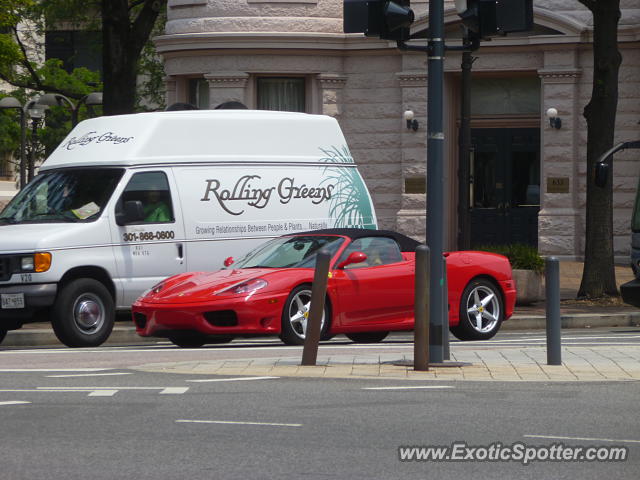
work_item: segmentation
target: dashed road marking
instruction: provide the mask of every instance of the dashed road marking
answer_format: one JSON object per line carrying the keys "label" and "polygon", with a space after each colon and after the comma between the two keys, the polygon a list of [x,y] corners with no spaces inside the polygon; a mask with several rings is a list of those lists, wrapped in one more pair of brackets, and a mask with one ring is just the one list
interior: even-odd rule
{"label": "dashed road marking", "polygon": [[604,442],[627,443],[640,443],[640,440],[622,439],[599,438],[591,437],[578,437],[560,436],[538,435],[523,435],[524,437],[531,438],[555,439],[562,440],[590,441],[599,442]]}
{"label": "dashed road marking", "polygon": [[47,375],[47,378],[63,378],[84,377],[88,377],[109,376],[131,375],[133,372],[114,372],[112,373],[99,373],[77,374],[51,375]]}
{"label": "dashed road marking", "polygon": [[399,390],[420,389],[451,389],[456,387],[450,386],[388,386],[386,387],[366,387],[361,389],[366,390]]}
{"label": "dashed road marking", "polygon": [[205,379],[199,379],[185,380],[188,382],[202,382],[200,383],[209,382],[219,382],[242,381],[261,380],[272,379],[276,379],[281,378],[276,376],[259,376],[257,377],[241,377],[227,378]]}
{"label": "dashed road marking", "polygon": [[176,420],[176,423],[186,423],[209,424],[218,424],[241,425],[246,425],[269,426],[296,427],[300,427],[304,424],[294,424],[278,423],[256,422],[234,421],[227,421],[205,420]]}
{"label": "dashed road marking", "polygon": [[31,404],[31,402],[27,401],[2,401],[4,402],[0,402],[0,406],[13,405]]}

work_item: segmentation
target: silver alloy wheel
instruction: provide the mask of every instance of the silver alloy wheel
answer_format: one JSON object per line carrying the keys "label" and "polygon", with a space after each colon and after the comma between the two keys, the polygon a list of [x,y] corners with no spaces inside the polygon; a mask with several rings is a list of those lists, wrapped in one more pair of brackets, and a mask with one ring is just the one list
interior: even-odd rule
{"label": "silver alloy wheel", "polygon": [[[310,313],[311,291],[306,289],[298,292],[291,300],[288,314],[289,321],[292,328],[296,335],[302,339],[306,337],[307,321]],[[321,324],[321,331],[324,326],[325,320],[325,313],[323,309]]]}
{"label": "silver alloy wheel", "polygon": [[470,293],[467,300],[467,314],[469,322],[473,329],[480,333],[486,333],[492,331],[496,326],[501,316],[500,308],[500,302],[495,293],[492,289],[484,285],[477,285]]}
{"label": "silver alloy wheel", "polygon": [[80,331],[84,334],[90,335],[95,333],[100,330],[105,322],[105,306],[100,297],[92,293],[84,293],[76,299],[73,308],[73,320]]}

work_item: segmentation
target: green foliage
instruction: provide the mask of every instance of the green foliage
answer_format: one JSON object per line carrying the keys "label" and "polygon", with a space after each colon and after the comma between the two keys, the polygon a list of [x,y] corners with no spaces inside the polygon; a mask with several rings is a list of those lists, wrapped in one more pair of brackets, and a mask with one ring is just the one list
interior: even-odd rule
{"label": "green foliage", "polygon": [[513,269],[533,270],[539,273],[543,273],[545,265],[544,259],[538,253],[537,249],[533,246],[522,244],[510,244],[508,245],[486,245],[477,247],[478,250],[496,253],[506,256],[509,260]]}

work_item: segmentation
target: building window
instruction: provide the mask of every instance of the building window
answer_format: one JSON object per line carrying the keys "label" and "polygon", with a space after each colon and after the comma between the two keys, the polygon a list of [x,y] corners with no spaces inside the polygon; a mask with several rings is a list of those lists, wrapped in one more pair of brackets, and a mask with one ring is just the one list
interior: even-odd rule
{"label": "building window", "polygon": [[61,30],[57,31],[49,31],[45,33],[45,55],[46,59],[50,59],[54,58],[62,60],[64,69],[68,72],[72,72],[76,68],[84,67],[92,71],[98,72],[102,72],[102,37],[101,32],[95,31],[78,31],[72,30],[66,31]]}
{"label": "building window", "polygon": [[471,92],[471,115],[478,115],[537,115],[540,111],[540,80],[536,77],[504,78],[480,78],[472,79]]}
{"label": "building window", "polygon": [[305,112],[305,79],[298,77],[261,77],[257,79],[257,107],[261,110],[269,110],[299,112]]}
{"label": "building window", "polygon": [[189,79],[188,93],[189,95],[189,103],[196,106],[200,109],[210,109],[209,100],[209,84],[207,80],[203,79]]}

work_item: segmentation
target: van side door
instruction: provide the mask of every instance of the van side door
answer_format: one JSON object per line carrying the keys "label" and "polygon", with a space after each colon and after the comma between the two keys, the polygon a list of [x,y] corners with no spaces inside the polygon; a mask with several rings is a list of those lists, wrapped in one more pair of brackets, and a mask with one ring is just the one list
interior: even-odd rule
{"label": "van side door", "polygon": [[174,179],[170,169],[135,172],[130,178],[116,203],[112,232],[118,275],[115,283],[121,287],[122,301],[118,306],[128,308],[144,291],[165,278],[185,271],[186,267],[184,256],[184,227]]}

